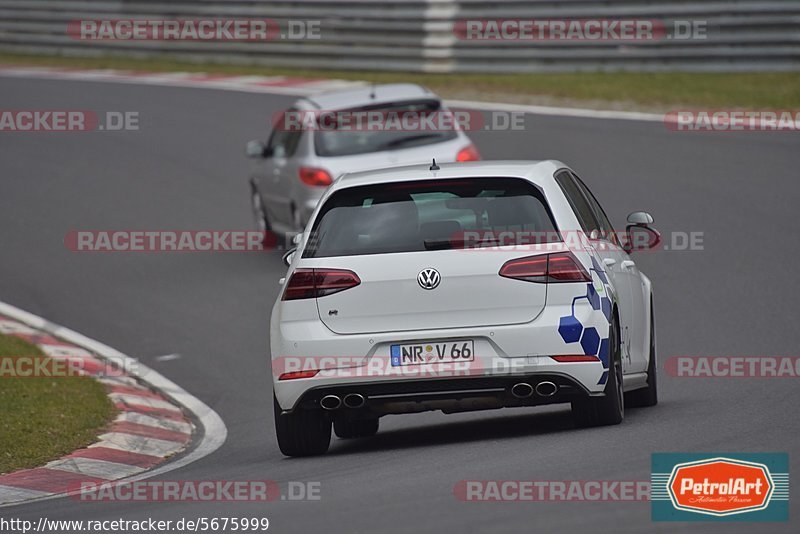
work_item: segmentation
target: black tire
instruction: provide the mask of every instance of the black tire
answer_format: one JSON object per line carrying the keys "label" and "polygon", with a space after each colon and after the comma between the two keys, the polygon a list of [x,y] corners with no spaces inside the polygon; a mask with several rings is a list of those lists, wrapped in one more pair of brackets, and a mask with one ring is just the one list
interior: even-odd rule
{"label": "black tire", "polygon": [[616,315],[611,325],[611,331],[609,344],[610,356],[610,364],[608,377],[604,391],[605,395],[601,397],[591,397],[572,402],[572,414],[574,423],[579,427],[590,427],[620,424],[624,418],[624,396],[622,386],[622,364],[618,325]]}
{"label": "black tire", "polygon": [[335,420],[333,424],[334,434],[341,439],[348,439],[370,437],[374,436],[378,432],[379,426],[379,418],[359,419],[354,420],[342,419]]}
{"label": "black tire", "polygon": [[287,456],[308,456],[324,454],[328,450],[331,439],[331,422],[327,414],[320,410],[305,409],[298,407],[292,413],[284,414],[275,398],[273,396],[276,434],[279,447],[282,453]]}
{"label": "black tire", "polygon": [[657,371],[658,367],[656,353],[656,341],[654,311],[653,304],[651,300],[650,350],[650,354],[647,372],[647,387],[632,391],[626,394],[625,403],[631,407],[649,407],[657,405],[658,401],[657,382]]}
{"label": "black tire", "polygon": [[262,201],[259,193],[255,185],[251,182],[250,186],[251,194],[251,206],[253,210],[255,220],[257,229],[262,232],[271,232],[272,228],[265,208]]}

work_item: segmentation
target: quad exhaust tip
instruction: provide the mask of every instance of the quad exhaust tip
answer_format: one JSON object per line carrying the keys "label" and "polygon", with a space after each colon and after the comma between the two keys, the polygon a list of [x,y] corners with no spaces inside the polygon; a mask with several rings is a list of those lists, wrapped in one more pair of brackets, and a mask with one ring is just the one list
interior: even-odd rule
{"label": "quad exhaust tip", "polygon": [[345,396],[343,402],[346,407],[355,409],[363,407],[365,405],[366,399],[361,395],[356,393],[352,393]]}
{"label": "quad exhaust tip", "polygon": [[527,383],[516,383],[511,389],[512,395],[518,399],[522,399],[530,397],[534,391],[533,387]]}
{"label": "quad exhaust tip", "polygon": [[342,400],[338,396],[334,395],[326,395],[320,400],[320,404],[323,409],[328,410],[335,410],[339,408],[342,404]]}
{"label": "quad exhaust tip", "polygon": [[553,395],[557,392],[558,387],[552,382],[548,381],[544,381],[537,384],[535,388],[536,393],[541,396],[545,397],[549,397]]}

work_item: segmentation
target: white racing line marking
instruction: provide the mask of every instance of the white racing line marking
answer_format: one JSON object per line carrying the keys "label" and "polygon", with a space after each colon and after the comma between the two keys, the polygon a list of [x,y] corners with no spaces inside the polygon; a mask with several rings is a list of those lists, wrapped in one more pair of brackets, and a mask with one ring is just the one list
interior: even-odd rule
{"label": "white racing line marking", "polygon": [[162,362],[174,360],[181,358],[180,354],[175,353],[173,354],[168,354],[160,356],[155,357],[154,360],[157,361]]}
{"label": "white racing line marking", "polygon": [[[136,73],[110,69],[61,70],[57,68],[45,67],[0,66],[0,76],[23,78],[36,78],[115,83],[224,90],[241,92],[289,95],[310,95],[330,90],[361,87],[367,82],[334,79],[293,81],[283,76],[264,77],[258,76],[216,76],[200,73]],[[446,99],[445,103],[449,106],[491,111],[518,111],[532,114],[580,118],[629,120],[633,121],[662,122],[665,118],[664,114],[611,110],[595,110],[591,109],[461,100]]]}
{"label": "white racing line marking", "polygon": [[224,90],[243,92],[289,95],[309,95],[331,90],[365,86],[366,82],[331,79],[325,80],[311,79],[294,81],[284,76],[230,76],[201,73],[170,72],[160,73],[147,73],[126,71],[111,69],[77,69],[65,70],[53,67],[40,67],[6,66],[0,65],[0,76],[33,79],[54,79],[93,82],[99,82]]}
{"label": "white racing line marking", "polygon": [[610,110],[598,110],[579,108],[556,107],[533,105],[489,102],[457,100],[449,100],[445,103],[450,107],[461,107],[472,108],[490,111],[518,111],[532,114],[583,118],[606,119],[615,119],[654,122],[664,122],[664,114]]}
{"label": "white racing line marking", "polygon": [[[221,417],[207,405],[164,376],[135,359],[120,352],[102,343],[9,304],[0,301],[0,314],[16,320],[69,342],[84,347],[102,357],[118,362],[122,361],[127,371],[160,392],[169,397],[192,414],[202,428],[202,436],[199,442],[186,454],[174,460],[169,460],[157,467],[125,479],[127,481],[141,480],[166,473],[183,467],[199,460],[212,453],[222,446],[227,437],[227,429]],[[70,493],[52,495],[36,491],[18,490],[19,495],[31,498],[28,500],[1,505],[0,508],[66,496]]]}

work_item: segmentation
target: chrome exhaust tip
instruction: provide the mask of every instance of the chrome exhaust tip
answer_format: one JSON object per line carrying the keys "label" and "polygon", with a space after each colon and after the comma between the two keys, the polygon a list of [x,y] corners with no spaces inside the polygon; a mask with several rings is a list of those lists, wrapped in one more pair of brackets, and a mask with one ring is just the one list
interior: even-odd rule
{"label": "chrome exhaust tip", "polygon": [[511,387],[511,392],[513,396],[519,399],[529,398],[533,393],[534,389],[530,384],[526,383],[518,383]]}
{"label": "chrome exhaust tip", "polygon": [[558,390],[558,386],[552,382],[548,381],[544,381],[537,384],[535,390],[538,395],[545,397],[549,397],[555,394]]}
{"label": "chrome exhaust tip", "polygon": [[342,404],[342,400],[338,396],[334,395],[326,395],[320,400],[320,404],[323,409],[328,410],[335,410],[339,408]]}
{"label": "chrome exhaust tip", "polygon": [[363,407],[366,403],[366,399],[361,395],[356,393],[352,393],[345,396],[343,402],[346,407],[355,409]]}

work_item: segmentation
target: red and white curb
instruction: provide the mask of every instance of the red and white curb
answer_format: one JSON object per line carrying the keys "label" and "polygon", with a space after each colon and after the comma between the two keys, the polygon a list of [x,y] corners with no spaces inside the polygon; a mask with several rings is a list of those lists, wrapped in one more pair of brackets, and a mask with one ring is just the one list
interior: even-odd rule
{"label": "red and white curb", "polygon": [[[25,67],[9,65],[0,65],[0,77],[34,78],[135,84],[223,90],[254,93],[281,94],[306,96],[333,90],[366,86],[368,82],[360,81],[329,79],[313,79],[276,76],[271,77],[226,75],[197,73],[160,73],[129,71],[110,69],[76,69],[52,67]],[[447,99],[447,106],[489,111],[520,112],[541,115],[582,118],[627,120],[653,122],[664,122],[665,114],[612,110],[603,110],[479,101],[453,100]]]}
{"label": "red and white curb", "polygon": [[0,65],[0,76],[13,77],[105,82],[228,90],[243,92],[296,95],[309,95],[329,91],[364,86],[367,82],[330,79],[315,79],[280,76],[249,76],[178,72],[146,72],[111,69],[76,69],[52,67],[24,67]]}
{"label": "red and white curb", "polygon": [[[83,374],[94,376],[105,385],[109,397],[120,411],[106,433],[100,435],[97,442],[38,468],[28,469],[0,475],[0,506],[50,498],[75,493],[81,482],[98,483],[121,480],[138,480],[176,469],[210,454],[224,444],[228,431],[220,417],[206,405],[163,376],[133,359],[101,343],[0,301],[0,333],[18,337],[36,345],[52,359],[82,360],[79,368]],[[109,362],[122,371],[111,375],[101,373],[108,368]],[[188,448],[188,452],[171,461],[165,461]]]}

